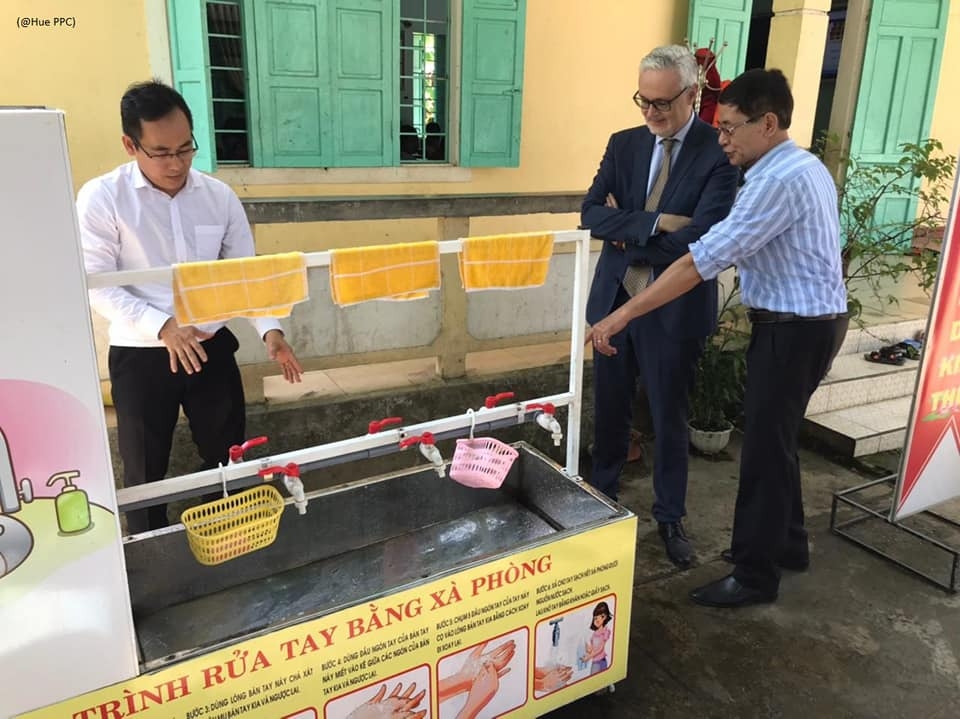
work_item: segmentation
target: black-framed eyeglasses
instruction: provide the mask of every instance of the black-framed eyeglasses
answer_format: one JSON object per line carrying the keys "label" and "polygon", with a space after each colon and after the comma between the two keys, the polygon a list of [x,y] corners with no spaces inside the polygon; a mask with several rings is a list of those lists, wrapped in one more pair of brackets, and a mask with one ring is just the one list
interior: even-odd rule
{"label": "black-framed eyeglasses", "polygon": [[192,147],[173,152],[151,153],[144,149],[137,139],[130,137],[136,148],[140,150],[146,156],[151,159],[160,161],[174,159],[184,161],[192,158],[198,150],[198,144],[192,132],[191,135]]}
{"label": "black-framed eyeglasses", "polygon": [[638,90],[632,98],[636,105],[643,110],[648,110],[651,106],[660,112],[668,112],[671,108],[673,104],[689,88],[685,87],[673,97],[668,100],[659,99],[655,100],[650,100],[641,96]]}
{"label": "black-framed eyeglasses", "polygon": [[751,124],[762,118],[764,114],[761,114],[750,118],[734,125],[718,125],[716,129],[719,135],[729,138],[732,138],[736,131],[740,128],[746,125]]}

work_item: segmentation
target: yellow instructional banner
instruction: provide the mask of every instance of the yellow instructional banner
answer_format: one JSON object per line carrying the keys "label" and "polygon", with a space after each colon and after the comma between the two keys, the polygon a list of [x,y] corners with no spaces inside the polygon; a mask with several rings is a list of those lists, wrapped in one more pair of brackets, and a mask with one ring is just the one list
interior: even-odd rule
{"label": "yellow instructional banner", "polygon": [[282,719],[380,719],[397,716],[419,719],[491,719],[495,717],[536,717],[626,677],[637,517],[629,517],[359,605],[190,659],[151,673],[22,715],[26,719],[227,719],[235,717]]}

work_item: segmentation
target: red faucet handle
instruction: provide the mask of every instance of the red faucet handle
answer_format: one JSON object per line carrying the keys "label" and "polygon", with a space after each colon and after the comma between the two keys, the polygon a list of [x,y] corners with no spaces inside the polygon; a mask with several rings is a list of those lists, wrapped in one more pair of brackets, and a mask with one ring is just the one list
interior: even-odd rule
{"label": "red faucet handle", "polygon": [[238,462],[242,460],[245,452],[252,447],[264,444],[268,442],[268,437],[264,436],[250,438],[239,445],[232,445],[228,451],[230,460],[234,462]]}
{"label": "red faucet handle", "polygon": [[553,415],[555,414],[555,405],[549,402],[541,404],[537,403],[531,404],[526,406],[526,411],[541,410],[546,414]]}
{"label": "red faucet handle", "polygon": [[515,393],[509,391],[498,393],[498,394],[486,397],[484,404],[486,408],[490,409],[496,406],[501,400],[511,399],[515,397]]}
{"label": "red faucet handle", "polygon": [[278,466],[273,466],[264,468],[258,471],[258,475],[262,478],[272,477],[274,475],[285,475],[288,470],[286,467]]}
{"label": "red faucet handle", "polygon": [[292,463],[288,463],[284,469],[284,475],[291,477],[300,478],[301,475],[299,466],[295,463],[291,462]]}
{"label": "red faucet handle", "polygon": [[375,420],[368,423],[368,433],[371,434],[378,433],[387,426],[401,423],[404,419],[401,417],[390,417],[379,420]]}
{"label": "red faucet handle", "polygon": [[435,445],[435,439],[433,434],[429,432],[425,432],[421,435],[411,436],[401,441],[399,444],[400,449],[405,449],[416,444],[429,445]]}

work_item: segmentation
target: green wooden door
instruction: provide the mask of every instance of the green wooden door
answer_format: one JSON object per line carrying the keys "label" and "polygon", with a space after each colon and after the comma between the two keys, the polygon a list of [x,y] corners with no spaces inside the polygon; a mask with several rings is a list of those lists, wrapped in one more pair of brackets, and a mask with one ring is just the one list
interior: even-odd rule
{"label": "green wooden door", "polygon": [[694,48],[707,47],[713,38],[714,52],[719,52],[723,42],[727,42],[727,47],[720,56],[718,63],[721,79],[731,80],[744,71],[752,9],[752,0],[690,0],[688,37]]}
{"label": "green wooden door", "polygon": [[[870,15],[864,59],[851,139],[850,155],[863,164],[895,163],[901,156],[900,146],[905,143],[919,143],[928,138],[934,105],[943,48],[949,0],[874,0]],[[893,196],[885,199],[878,205],[875,220],[878,224],[912,222],[916,214],[916,203],[908,198]]]}
{"label": "green wooden door", "polygon": [[519,166],[526,0],[464,0],[461,75],[460,165],[476,167],[515,167]]}
{"label": "green wooden door", "polygon": [[194,135],[199,146],[192,164],[195,169],[210,172],[216,167],[209,55],[207,37],[206,4],[197,0],[168,0],[168,16],[174,86],[183,97],[191,111]]}

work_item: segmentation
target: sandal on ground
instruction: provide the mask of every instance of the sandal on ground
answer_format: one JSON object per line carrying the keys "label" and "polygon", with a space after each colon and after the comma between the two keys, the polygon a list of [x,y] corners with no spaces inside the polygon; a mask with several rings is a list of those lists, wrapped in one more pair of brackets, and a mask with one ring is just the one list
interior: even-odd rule
{"label": "sandal on ground", "polygon": [[905,362],[905,357],[902,351],[895,347],[883,347],[865,354],[864,357],[867,361],[884,364],[897,365],[903,365]]}
{"label": "sandal on ground", "polygon": [[907,359],[914,360],[919,360],[920,356],[920,343],[910,340],[905,340],[897,345],[896,347],[901,350],[903,354]]}

